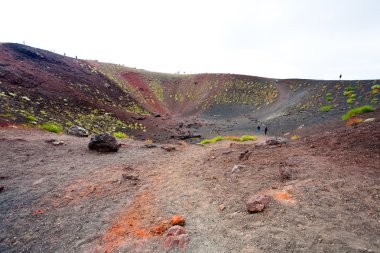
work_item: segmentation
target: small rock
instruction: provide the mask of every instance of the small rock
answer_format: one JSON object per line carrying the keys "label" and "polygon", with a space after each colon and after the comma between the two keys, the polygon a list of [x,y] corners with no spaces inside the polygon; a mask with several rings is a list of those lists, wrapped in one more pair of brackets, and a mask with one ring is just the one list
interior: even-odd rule
{"label": "small rock", "polygon": [[37,215],[40,215],[45,213],[45,210],[41,209],[35,211],[31,214],[35,216]]}
{"label": "small rock", "polygon": [[5,188],[5,186],[1,185],[0,186],[0,192],[2,192]]}
{"label": "small rock", "polygon": [[219,207],[220,210],[222,211],[226,208],[224,204],[220,204]]}
{"label": "small rock", "polygon": [[266,141],[266,144],[269,145],[273,145],[286,144],[287,142],[288,141],[284,138],[278,137],[273,137],[275,138],[271,138]]}
{"label": "small rock", "polygon": [[78,126],[72,126],[70,127],[66,130],[67,134],[79,137],[88,137],[89,134],[87,130],[82,127]]}
{"label": "small rock", "polygon": [[88,146],[90,150],[95,150],[99,152],[117,152],[119,148],[119,146],[117,142],[115,137],[109,134],[97,134],[99,135],[92,136]]}
{"label": "small rock", "polygon": [[173,226],[178,225],[182,226],[185,225],[185,218],[181,216],[173,216],[171,220],[171,222]]}
{"label": "small rock", "polygon": [[236,173],[241,171],[245,168],[247,167],[243,165],[234,165],[233,170],[232,168],[232,173]]}
{"label": "small rock", "polygon": [[162,116],[158,113],[155,113],[151,116],[156,117],[160,117]]}
{"label": "small rock", "polygon": [[315,148],[315,146],[314,145],[310,145],[310,148]]}
{"label": "small rock", "polygon": [[50,144],[52,144],[57,146],[58,145],[63,145],[64,143],[64,141],[55,141]]}
{"label": "small rock", "polygon": [[256,194],[249,198],[249,199],[246,204],[246,206],[249,212],[259,212],[263,211],[263,210],[270,201],[270,196],[266,195]]}
{"label": "small rock", "polygon": [[240,153],[239,155],[239,159],[242,161],[248,160],[248,159],[251,154],[249,151],[250,150],[245,150],[245,151]]}
{"label": "small rock", "polygon": [[49,139],[44,141],[47,143],[52,143],[58,141],[55,139]]}
{"label": "small rock", "polygon": [[138,176],[123,174],[122,175],[122,176],[124,180],[128,180],[139,181],[139,180]]}
{"label": "small rock", "polygon": [[169,152],[176,150],[177,149],[173,146],[168,146],[170,145],[166,146],[161,146],[161,148]]}
{"label": "small rock", "polygon": [[143,116],[132,116],[133,119],[138,120],[144,120],[147,118]]}
{"label": "small rock", "polygon": [[145,144],[144,147],[147,148],[153,148],[158,147],[154,144]]}
{"label": "small rock", "polygon": [[69,200],[73,200],[75,199],[71,196],[67,195],[62,198]]}
{"label": "small rock", "polygon": [[375,118],[368,118],[363,121],[366,122],[366,123],[375,121]]}
{"label": "small rock", "polygon": [[233,150],[229,150],[224,152],[221,154],[225,155],[229,154],[235,151]]}

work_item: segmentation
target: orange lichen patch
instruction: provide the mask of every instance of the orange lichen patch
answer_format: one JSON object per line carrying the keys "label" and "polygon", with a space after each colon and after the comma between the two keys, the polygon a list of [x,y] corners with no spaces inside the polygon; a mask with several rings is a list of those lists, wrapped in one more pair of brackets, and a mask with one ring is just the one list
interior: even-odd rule
{"label": "orange lichen patch", "polygon": [[164,222],[159,226],[149,229],[149,224],[154,223],[150,219],[154,217],[155,211],[154,207],[149,203],[152,203],[153,197],[149,192],[145,192],[137,197],[132,205],[120,216],[114,222],[112,226],[108,229],[103,237],[101,247],[103,248],[103,252],[110,252],[126,243],[128,239],[134,240],[135,239],[146,239],[161,235],[169,228]]}
{"label": "orange lichen patch", "polygon": [[160,225],[153,228],[150,232],[153,236],[160,236],[162,235],[168,230],[170,226],[170,222],[166,220],[164,221],[160,224]]}
{"label": "orange lichen patch", "polygon": [[356,117],[352,118],[349,120],[348,121],[346,124],[346,126],[354,126],[364,122],[365,121],[361,118]]}
{"label": "orange lichen patch", "polygon": [[289,201],[293,199],[293,197],[290,193],[286,192],[276,192],[278,193],[274,193],[274,197],[278,200],[284,200]]}
{"label": "orange lichen patch", "polygon": [[183,226],[185,223],[185,218],[181,216],[173,216],[171,220],[172,225],[175,226],[173,225],[178,225]]}
{"label": "orange lichen patch", "polygon": [[240,141],[240,137],[238,136],[224,136],[225,141],[226,140],[235,141]]}
{"label": "orange lichen patch", "polygon": [[281,203],[294,203],[296,202],[292,194],[291,194],[285,189],[283,190],[270,190],[263,192],[263,193],[273,197],[275,200]]}

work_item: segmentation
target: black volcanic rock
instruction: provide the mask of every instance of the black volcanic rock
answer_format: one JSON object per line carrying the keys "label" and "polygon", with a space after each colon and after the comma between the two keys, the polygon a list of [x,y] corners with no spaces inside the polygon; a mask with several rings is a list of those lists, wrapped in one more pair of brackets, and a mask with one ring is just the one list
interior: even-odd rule
{"label": "black volcanic rock", "polygon": [[99,152],[117,152],[119,148],[119,146],[117,142],[115,137],[109,134],[100,134],[92,136],[90,142],[88,146],[90,150],[95,150]]}

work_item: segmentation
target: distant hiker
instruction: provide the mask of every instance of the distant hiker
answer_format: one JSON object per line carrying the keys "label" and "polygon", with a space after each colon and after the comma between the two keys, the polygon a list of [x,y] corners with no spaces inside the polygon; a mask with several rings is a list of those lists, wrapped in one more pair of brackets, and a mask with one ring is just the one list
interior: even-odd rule
{"label": "distant hiker", "polygon": [[257,132],[260,133],[260,125],[258,125],[257,128]]}
{"label": "distant hiker", "polygon": [[342,74],[340,74],[340,81],[342,77]]}
{"label": "distant hiker", "polygon": [[264,133],[266,136],[267,134],[268,128],[266,127],[265,126]]}

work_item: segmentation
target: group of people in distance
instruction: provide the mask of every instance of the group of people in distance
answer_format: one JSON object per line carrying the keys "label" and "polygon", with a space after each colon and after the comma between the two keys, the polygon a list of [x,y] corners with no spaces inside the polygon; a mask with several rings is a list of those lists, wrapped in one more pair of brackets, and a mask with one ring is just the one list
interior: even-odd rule
{"label": "group of people in distance", "polygon": [[[267,135],[268,127],[266,126],[265,125],[264,134]],[[259,124],[257,127],[257,132],[260,133],[261,128]]]}

